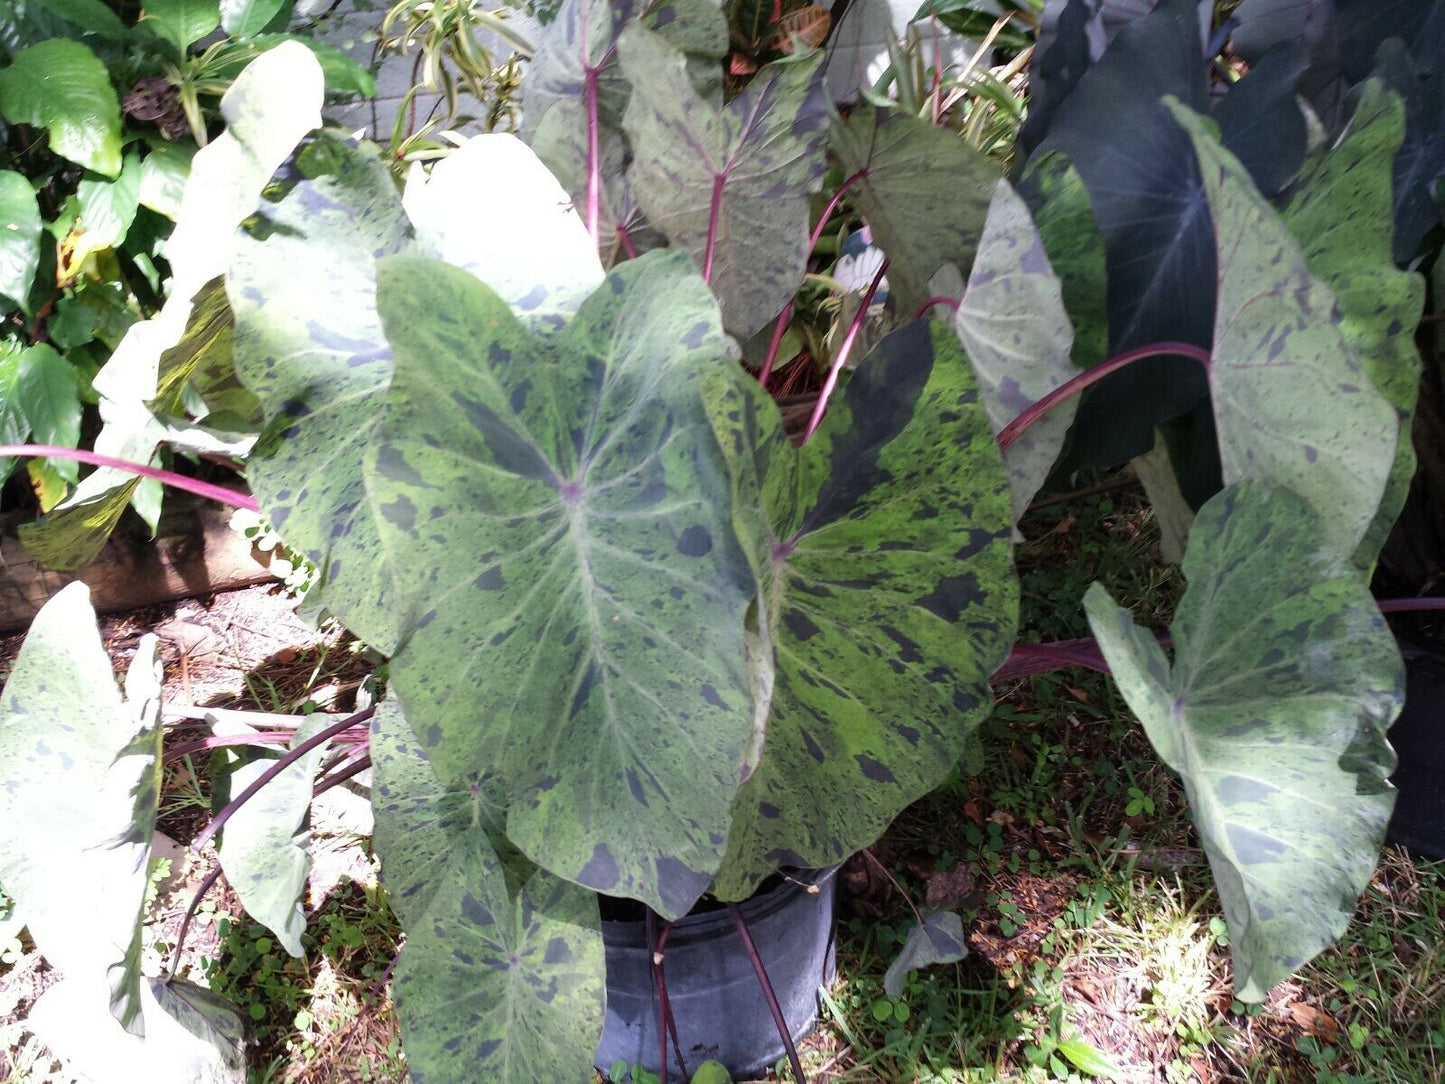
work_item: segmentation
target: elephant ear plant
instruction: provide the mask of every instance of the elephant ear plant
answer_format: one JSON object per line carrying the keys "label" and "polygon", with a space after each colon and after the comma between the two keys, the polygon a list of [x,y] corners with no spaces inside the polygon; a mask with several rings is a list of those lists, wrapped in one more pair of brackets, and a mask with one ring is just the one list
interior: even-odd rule
{"label": "elephant ear plant", "polygon": [[[1187,360],[1208,397],[1224,482],[1191,527],[1171,658],[1096,586],[1085,601],[1101,652],[1160,755],[1180,775],[1227,914],[1238,996],[1253,1001],[1338,936],[1374,865],[1391,804],[1386,728],[1401,704],[1400,659],[1364,582],[1381,506],[1398,465],[1399,407],[1377,387],[1375,328],[1319,212],[1280,217],[1207,122],[1176,101],[1163,107],[1171,141],[1187,146],[1213,230],[1211,346],[1147,342],[1104,360],[1107,261],[1081,176],[1059,155],[1035,165],[1017,193],[992,164],[916,118],[872,103],[832,121],[832,153],[849,168],[822,220],[852,191],[914,302],[848,374],[849,353],[884,276],[876,276],[831,365],[799,448],[764,386],[806,266],[797,243],[825,160],[819,59],[791,59],[722,105],[711,4],[609,5],[575,0],[549,29],[526,101],[538,154],[508,135],[477,138],[397,188],[375,149],[323,129],[303,140],[236,235],[224,290],[235,321],[234,368],[267,417],[247,474],[263,511],[318,566],[320,604],[390,657],[388,698],[371,711],[295,735],[288,753],[252,774],[209,829],[246,907],[295,948],[308,759],[327,741],[355,742],[321,786],[372,765],[377,854],[406,939],[394,990],[414,1080],[590,1081],[606,996],[598,894],[633,899],[670,923],[701,901],[740,902],[781,869],[830,867],[873,843],[904,807],[944,781],[991,704],[989,681],[1014,647],[1019,593],[1011,555],[1016,519],[1066,446],[1074,394],[1108,374],[1162,353]],[[0,815],[39,801],[17,783],[42,766],[32,720],[50,685],[100,661],[22,657],[1,702],[0,737],[26,752],[0,762]],[[927,913],[909,940],[899,970],[962,955],[959,916]],[[135,970],[119,933],[82,963],[112,977],[117,1020],[134,1022]],[[737,275],[738,222],[754,214],[779,231],[751,282]],[[775,321],[759,380],[740,364],[734,339]],[[46,898],[21,863],[0,873],[23,915]],[[681,164],[687,120],[704,118],[705,154]],[[673,245],[603,267],[598,249],[632,252],[641,238]],[[1311,200],[1349,199],[1324,160]],[[254,884],[269,855],[288,879]],[[80,768],[64,767],[61,786],[90,786]],[[772,164],[781,193],[758,196]]]}

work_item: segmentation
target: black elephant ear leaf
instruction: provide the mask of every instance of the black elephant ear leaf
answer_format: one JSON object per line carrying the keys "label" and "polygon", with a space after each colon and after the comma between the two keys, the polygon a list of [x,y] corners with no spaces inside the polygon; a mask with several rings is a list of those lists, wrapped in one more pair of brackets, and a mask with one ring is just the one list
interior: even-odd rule
{"label": "black elephant ear leaf", "polygon": [[883,983],[885,993],[891,997],[902,996],[909,972],[933,965],[954,963],[965,958],[968,953],[961,917],[953,912],[929,909],[922,912],[921,919],[910,931],[901,950],[885,972]]}
{"label": "black elephant ear leaf", "polygon": [[709,414],[733,474],[735,518],[763,593],[760,603],[776,664],[763,758],[738,793],[725,862],[713,889],[723,899],[745,899],[777,866],[825,867],[872,843],[908,803],[937,786],[992,701],[987,679],[1007,651],[1016,622],[1017,584],[1011,561],[1012,513],[1007,482],[975,378],[950,327],[917,320],[884,339],[859,367],[813,437],[800,451],[788,446],[775,403],[741,370],[721,375],[706,386]]}
{"label": "black elephant ear leaf", "polygon": [[685,252],[649,253],[616,267],[560,330],[529,329],[492,290],[464,270],[408,256],[382,260],[377,303],[396,362],[384,419],[365,461],[365,480],[407,623],[390,678],[437,775],[446,783],[495,772],[507,789],[506,835],[537,864],[598,891],[639,898],[670,918],[686,913],[710,882],[723,854],[730,808],[756,736],[744,625],[756,585],[727,517],[727,471],[696,386],[702,373],[736,368],[714,299]]}
{"label": "black elephant ear leaf", "polygon": [[1151,631],[1140,629],[1097,582],[1086,593],[1085,610],[1115,681],[1162,759],[1180,775],[1228,922],[1237,998],[1253,1003],[1342,934],[1358,897],[1372,875],[1395,795],[1387,780],[1395,760],[1384,735],[1403,702],[1403,671],[1399,651],[1359,573],[1328,543],[1324,517],[1299,496],[1281,487],[1245,482],[1227,487],[1202,507],[1191,531],[1183,568],[1188,587],[1171,628],[1175,652],[1172,667]]}

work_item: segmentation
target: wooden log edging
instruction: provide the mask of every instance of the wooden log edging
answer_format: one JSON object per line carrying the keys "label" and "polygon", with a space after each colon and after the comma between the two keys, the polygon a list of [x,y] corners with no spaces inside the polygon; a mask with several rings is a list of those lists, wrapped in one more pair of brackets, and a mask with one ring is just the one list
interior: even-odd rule
{"label": "wooden log edging", "polygon": [[229,528],[230,510],[199,499],[170,495],[154,540],[140,534],[118,529],[94,564],[75,572],[59,572],[42,565],[21,547],[17,529],[25,517],[12,514],[0,517],[0,632],[14,632],[26,629],[45,602],[66,585],[78,580],[90,586],[93,605],[98,613],[116,612],[268,582],[274,578],[268,569],[270,555],[256,549],[242,534]]}

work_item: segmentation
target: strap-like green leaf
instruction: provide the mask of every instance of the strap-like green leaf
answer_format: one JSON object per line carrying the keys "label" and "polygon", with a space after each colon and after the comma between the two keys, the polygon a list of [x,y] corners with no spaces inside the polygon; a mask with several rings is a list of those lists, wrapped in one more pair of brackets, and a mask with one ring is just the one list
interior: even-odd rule
{"label": "strap-like green leaf", "polygon": [[[1031,405],[1056,389],[1078,373],[1071,360],[1073,329],[1063,303],[1061,283],[1053,269],[1026,205],[1005,180],[998,181],[968,283],[952,322],[980,384],[984,404],[995,432],[1000,431]],[[1073,419],[1075,402],[1071,398],[1034,423],[1003,452],[1009,478],[1015,520],[1021,517],[1053,467]]]}
{"label": "strap-like green leaf", "polygon": [[0,170],[0,294],[25,311],[29,312],[29,294],[39,266],[40,254],[41,218],[35,194],[31,184],[21,173]]}
{"label": "strap-like green leaf", "polygon": [[635,158],[631,176],[634,193],[648,220],[674,244],[691,252],[719,297],[726,328],[745,339],[774,318],[798,290],[806,270],[809,233],[809,194],[820,187],[826,163],[823,146],[828,107],[822,85],[821,54],[769,64],[724,108],[717,108],[696,93],[688,77],[685,55],[659,35],[635,24],[624,32],[618,46],[623,68],[633,87],[624,120]]}
{"label": "strap-like green leaf", "polygon": [[1309,161],[1283,217],[1303,252],[1312,274],[1331,288],[1340,306],[1340,331],[1375,386],[1394,407],[1398,417],[1396,452],[1385,494],[1355,556],[1360,568],[1371,568],[1404,503],[1417,460],[1410,435],[1422,364],[1413,338],[1425,298],[1422,276],[1396,268],[1391,251],[1393,212],[1391,197],[1392,165],[1404,134],[1405,118],[1401,101],[1374,79],[1363,86],[1354,114],[1329,153]]}
{"label": "strap-like green leaf", "polygon": [[121,172],[121,119],[119,102],[104,65],[86,45],[61,37],[36,43],[16,54],[10,66],[0,71],[0,113],[8,122],[28,124],[49,129],[49,146],[54,153],[111,178]]}
{"label": "strap-like green leaf", "polygon": [[1327,539],[1343,553],[1354,553],[1379,508],[1395,458],[1400,419],[1363,370],[1344,333],[1342,315],[1331,287],[1314,275],[1285,224],[1254,187],[1243,167],[1210,133],[1203,119],[1173,102],[1174,116],[1190,135],[1200,164],[1218,251],[1218,297],[1209,380],[1225,483],[1254,479],[1294,489],[1318,510]]}
{"label": "strap-like green leaf", "polygon": [[953,133],[896,110],[861,104],[846,121],[833,127],[832,148],[847,175],[863,174],[848,192],[873,231],[873,236],[890,259],[889,284],[897,294],[900,311],[910,316],[926,298],[928,282],[945,262],[952,262],[966,273],[971,266],[999,172],[996,166]]}
{"label": "strap-like green leaf", "polygon": [[727,860],[714,889],[725,899],[742,899],[779,866],[827,867],[872,842],[904,807],[942,782],[992,701],[987,679],[1011,647],[1017,608],[1008,484],[975,379],[950,327],[917,321],[890,335],[864,360],[808,445],[795,452],[785,437],[778,409],[756,382],[740,372],[719,373],[708,382],[708,410],[733,472],[735,519],[762,588],[762,620],[776,657],[775,681],[762,761],[738,794]]}
{"label": "strap-like green leaf", "polygon": [[367,454],[365,479],[395,578],[404,634],[391,668],[395,689],[443,780],[496,771],[510,788],[507,835],[540,866],[601,891],[640,898],[671,918],[685,913],[710,882],[722,855],[729,810],[752,734],[743,638],[744,612],[755,587],[728,523],[726,471],[695,386],[701,372],[733,366],[714,300],[684,253],[656,253],[620,265],[562,329],[546,334],[528,330],[497,295],[463,270],[403,256],[382,261],[377,298],[396,368],[381,429]]}
{"label": "strap-like green leaf", "polygon": [[1374,867],[1394,798],[1387,779],[1395,761],[1384,735],[1403,702],[1403,668],[1392,636],[1349,556],[1331,545],[1327,521],[1303,499],[1287,489],[1243,481],[1228,487],[1202,507],[1191,532],[1183,569],[1189,585],[1172,626],[1173,668],[1151,632],[1139,629],[1098,583],[1085,596],[1087,615],[1117,683],[1162,759],[1180,774],[1229,924],[1237,997],[1254,1002],[1342,933]]}
{"label": "strap-like green leaf", "polygon": [[143,644],[134,667],[134,689],[147,703],[123,704],[97,631],[87,588],[77,582],[60,591],[36,617],[0,699],[0,879],[41,952],[55,968],[92,986],[108,986],[111,1011],[125,1027],[140,1031],[139,923],[147,884],[147,860],[159,786],[160,731],[153,673],[148,684],[146,674],[154,664],[154,638]]}

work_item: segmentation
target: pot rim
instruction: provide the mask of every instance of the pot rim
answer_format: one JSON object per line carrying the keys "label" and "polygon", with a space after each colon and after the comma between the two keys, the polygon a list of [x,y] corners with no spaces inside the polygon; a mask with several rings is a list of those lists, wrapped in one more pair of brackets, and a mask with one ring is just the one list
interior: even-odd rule
{"label": "pot rim", "polygon": [[[837,865],[819,870],[778,870],[784,882],[767,892],[740,902],[746,920],[753,923],[772,915],[805,894],[813,894],[809,889],[820,888],[835,876],[841,867]],[[733,933],[734,925],[727,907],[719,908],[699,913],[690,913],[673,922],[667,944],[672,947],[691,942],[712,939],[723,933]],[[645,938],[645,920],[604,920],[601,924],[605,943],[632,944]]]}

